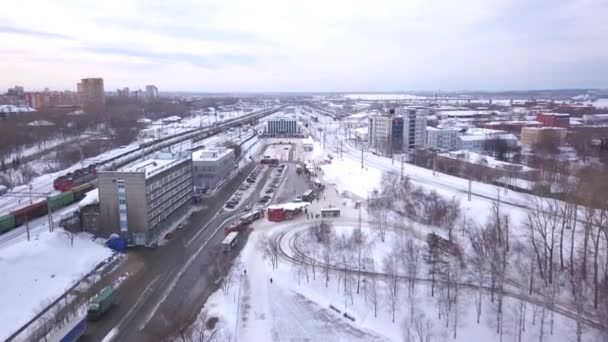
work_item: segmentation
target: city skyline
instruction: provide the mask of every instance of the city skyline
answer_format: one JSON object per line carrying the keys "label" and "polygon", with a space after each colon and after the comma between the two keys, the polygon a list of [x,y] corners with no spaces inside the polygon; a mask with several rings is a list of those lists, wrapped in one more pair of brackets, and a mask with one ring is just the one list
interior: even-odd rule
{"label": "city skyline", "polygon": [[[3,40],[0,88],[7,88],[19,83],[29,90],[52,89],[74,89],[74,80],[86,77],[103,77],[108,90],[126,87],[144,89],[146,84],[156,84],[167,91],[236,92],[277,91],[309,91],[508,90],[562,88],[606,88],[608,76],[608,48],[604,43],[608,35],[608,27],[599,24],[608,14],[608,3],[590,0],[548,2],[470,0],[453,4],[433,4],[422,1],[379,1],[372,8],[367,3],[354,1],[287,3],[271,0],[252,3],[238,0],[213,4],[182,1],[171,4],[159,4],[137,1],[85,4],[64,0],[51,3],[14,3],[13,10],[0,14],[0,36]],[[28,10],[33,5],[37,11]]]}

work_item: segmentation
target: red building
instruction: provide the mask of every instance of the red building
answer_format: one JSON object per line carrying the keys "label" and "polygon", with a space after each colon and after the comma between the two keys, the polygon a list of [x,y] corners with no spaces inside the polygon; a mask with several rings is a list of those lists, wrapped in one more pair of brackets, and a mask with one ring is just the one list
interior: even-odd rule
{"label": "red building", "polygon": [[570,127],[570,114],[564,113],[538,113],[537,116],[537,121],[541,123],[541,126],[555,127],[568,128]]}

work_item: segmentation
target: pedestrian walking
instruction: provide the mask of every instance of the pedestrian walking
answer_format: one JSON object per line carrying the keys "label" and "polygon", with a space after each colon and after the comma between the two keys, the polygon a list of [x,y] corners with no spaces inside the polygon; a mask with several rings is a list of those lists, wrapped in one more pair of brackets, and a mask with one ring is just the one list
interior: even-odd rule
{"label": "pedestrian walking", "polygon": [[271,277],[270,280],[271,285],[273,281]]}
{"label": "pedestrian walking", "polygon": [[245,277],[247,272],[245,268],[244,270],[244,276],[245,274]]}

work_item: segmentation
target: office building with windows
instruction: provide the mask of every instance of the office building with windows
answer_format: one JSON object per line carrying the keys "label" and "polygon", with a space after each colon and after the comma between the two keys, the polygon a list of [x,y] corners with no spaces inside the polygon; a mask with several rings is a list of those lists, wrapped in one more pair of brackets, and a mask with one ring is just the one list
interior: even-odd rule
{"label": "office building with windows", "polygon": [[88,112],[96,112],[103,111],[105,107],[105,103],[104,82],[102,78],[86,78],[81,80],[81,82],[77,84],[77,89],[80,100],[84,110]]}
{"label": "office building with windows", "polygon": [[458,148],[459,144],[459,134],[462,129],[454,128],[445,128],[427,127],[426,130],[427,134],[426,139],[426,148],[432,148],[442,150],[450,151]]}
{"label": "office building with windows", "polygon": [[217,147],[196,151],[192,153],[193,182],[195,187],[202,190],[212,190],[217,188],[220,184],[224,182],[237,167],[234,150],[223,147]]}
{"label": "office building with windows", "polygon": [[388,115],[370,115],[368,121],[368,142],[369,146],[383,153],[389,154],[394,153],[406,153],[416,148],[424,147],[426,140],[426,130],[427,110],[420,108],[398,108],[400,109],[390,111]]}
{"label": "office building with windows", "polygon": [[297,134],[302,132],[295,118],[290,118],[286,117],[284,118],[280,118],[269,120],[265,129],[264,133],[269,134]]}
{"label": "office building with windows", "polygon": [[128,166],[117,171],[98,171],[98,179],[100,214],[100,233],[107,236],[113,233],[118,234],[134,245],[149,245],[157,241],[160,233],[182,216],[193,198],[192,169],[192,163],[189,154],[176,154],[160,152],[153,155],[150,159]]}

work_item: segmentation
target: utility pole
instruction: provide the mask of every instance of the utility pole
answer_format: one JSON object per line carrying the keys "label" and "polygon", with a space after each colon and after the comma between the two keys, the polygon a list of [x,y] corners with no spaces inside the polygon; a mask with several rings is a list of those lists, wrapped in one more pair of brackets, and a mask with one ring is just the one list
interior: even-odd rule
{"label": "utility pole", "polygon": [[361,149],[361,167],[363,170],[364,166],[364,155],[363,144],[362,142],[360,143]]}
{"label": "utility pole", "polygon": [[404,176],[404,174],[403,176],[404,172],[404,156],[405,155],[401,154],[401,158],[400,173],[400,177],[402,181]]}
{"label": "utility pole", "polygon": [[342,141],[340,141],[340,157],[342,160],[343,156],[343,150]]}
{"label": "utility pole", "polygon": [[468,201],[471,201],[471,196],[472,186],[472,182],[471,178],[469,178],[468,183]]}

